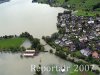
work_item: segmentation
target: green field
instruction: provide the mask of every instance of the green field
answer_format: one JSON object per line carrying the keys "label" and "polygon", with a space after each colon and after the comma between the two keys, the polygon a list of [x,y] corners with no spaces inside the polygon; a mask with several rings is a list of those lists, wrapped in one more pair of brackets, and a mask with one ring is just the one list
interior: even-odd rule
{"label": "green field", "polygon": [[[81,16],[95,16],[96,14],[100,14],[100,9],[99,11],[100,8],[98,7],[94,9],[95,8],[93,7],[98,5],[99,2],[100,4],[100,0],[68,0],[67,4],[69,4],[72,8],[73,9],[78,10],[78,13],[77,11],[76,15]],[[100,6],[100,5],[99,5],[99,6]]]}
{"label": "green field", "polygon": [[81,8],[86,9],[91,9],[95,6],[93,5],[98,5],[96,4],[100,3],[100,0],[68,0],[67,3],[72,6],[76,6],[74,7],[77,8],[83,9]]}
{"label": "green field", "polygon": [[[81,16],[95,16],[96,14],[100,14],[100,0],[50,0],[52,1],[51,6],[59,6],[57,7],[61,6],[59,7],[69,8],[67,6],[69,5],[70,6],[69,9],[74,10],[78,10],[78,14],[77,12],[76,15]],[[48,3],[48,0],[37,0],[38,2],[47,3]]]}
{"label": "green field", "polygon": [[77,11],[76,15],[81,16],[94,16],[100,12],[97,11],[93,12],[89,11],[88,12],[86,11],[78,10],[78,13]]}
{"label": "green field", "polygon": [[12,38],[8,39],[0,39],[0,49],[4,49],[2,48],[7,49],[13,47],[13,48],[20,47],[20,45],[27,39],[23,38]]}

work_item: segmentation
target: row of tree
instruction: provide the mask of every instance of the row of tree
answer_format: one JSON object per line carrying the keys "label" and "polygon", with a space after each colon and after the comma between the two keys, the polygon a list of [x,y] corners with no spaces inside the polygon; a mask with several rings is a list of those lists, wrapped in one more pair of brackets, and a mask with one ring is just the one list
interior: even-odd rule
{"label": "row of tree", "polygon": [[17,35],[4,35],[6,36],[1,36],[0,39],[6,39],[18,37]]}

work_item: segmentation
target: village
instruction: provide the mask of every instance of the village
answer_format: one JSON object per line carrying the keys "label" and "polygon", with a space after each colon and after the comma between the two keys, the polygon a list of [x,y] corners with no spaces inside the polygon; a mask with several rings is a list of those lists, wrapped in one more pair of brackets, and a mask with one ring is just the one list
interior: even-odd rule
{"label": "village", "polygon": [[84,56],[88,57],[90,56],[95,59],[100,59],[100,16],[98,15],[95,17],[88,17],[78,16],[71,14],[71,11],[64,11],[63,13],[59,13],[58,16],[58,20],[57,27],[59,31],[58,30],[59,35],[57,39],[56,37],[55,44],[56,44],[62,47],[68,47],[71,52],[80,51],[80,53]]}

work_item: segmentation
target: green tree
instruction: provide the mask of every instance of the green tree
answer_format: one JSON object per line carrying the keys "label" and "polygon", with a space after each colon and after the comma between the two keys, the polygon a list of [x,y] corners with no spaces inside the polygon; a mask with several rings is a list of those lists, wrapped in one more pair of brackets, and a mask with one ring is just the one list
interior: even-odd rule
{"label": "green tree", "polygon": [[54,50],[50,49],[50,53],[53,53],[53,51]]}
{"label": "green tree", "polygon": [[59,35],[59,33],[55,33],[51,35],[52,40],[53,39],[57,39]]}

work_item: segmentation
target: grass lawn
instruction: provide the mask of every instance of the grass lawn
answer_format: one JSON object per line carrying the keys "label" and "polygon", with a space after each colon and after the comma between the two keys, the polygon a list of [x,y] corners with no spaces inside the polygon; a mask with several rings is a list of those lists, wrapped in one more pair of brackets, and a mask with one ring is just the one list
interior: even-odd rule
{"label": "grass lawn", "polygon": [[8,39],[1,39],[0,42],[0,49],[4,48],[7,49],[5,48],[15,47],[13,48],[17,47],[21,47],[19,46],[27,39],[25,38],[12,38]]}
{"label": "grass lawn", "polygon": [[92,12],[90,11],[86,12],[88,11],[77,10],[79,11],[75,14],[78,16],[95,16],[95,15],[100,13],[96,11],[97,12]]}
{"label": "grass lawn", "polygon": [[[100,3],[100,0],[68,0],[67,3],[73,7],[73,9],[79,10],[78,11],[76,14],[76,15],[81,16],[95,16],[96,14],[100,14],[100,11],[92,11],[94,5],[98,5],[96,4]],[[87,9],[91,10],[89,11],[84,11]],[[99,10],[99,8],[95,9],[98,10]],[[82,12],[82,10],[83,10],[83,11]]]}

